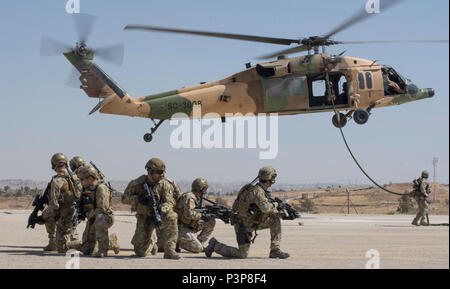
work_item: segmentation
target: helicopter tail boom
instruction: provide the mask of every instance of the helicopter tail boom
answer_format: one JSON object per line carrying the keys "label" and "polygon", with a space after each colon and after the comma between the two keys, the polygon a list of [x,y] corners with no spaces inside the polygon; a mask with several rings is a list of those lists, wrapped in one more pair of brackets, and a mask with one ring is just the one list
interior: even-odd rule
{"label": "helicopter tail boom", "polygon": [[98,110],[103,113],[142,117],[148,117],[150,111],[150,107],[132,97],[123,89],[93,61],[93,55],[88,58],[77,58],[73,51],[64,53],[67,59],[71,62],[81,75],[79,76],[80,84],[80,88],[83,89],[88,96],[94,98],[100,98],[104,99],[92,109],[90,113],[91,114]]}

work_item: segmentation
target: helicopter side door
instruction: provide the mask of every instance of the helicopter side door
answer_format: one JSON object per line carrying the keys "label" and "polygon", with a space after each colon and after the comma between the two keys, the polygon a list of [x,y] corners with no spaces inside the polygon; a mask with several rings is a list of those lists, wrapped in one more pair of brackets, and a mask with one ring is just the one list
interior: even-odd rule
{"label": "helicopter side door", "polygon": [[308,96],[308,89],[307,78],[304,76],[284,76],[286,77],[272,78],[262,78],[262,82],[264,102],[264,112],[277,112],[307,109],[309,105]]}
{"label": "helicopter side door", "polygon": [[384,98],[384,90],[383,79],[381,69],[377,68],[378,69],[369,69],[359,70],[357,76],[357,88],[359,96],[359,106],[363,107],[367,107],[371,105],[380,99]]}

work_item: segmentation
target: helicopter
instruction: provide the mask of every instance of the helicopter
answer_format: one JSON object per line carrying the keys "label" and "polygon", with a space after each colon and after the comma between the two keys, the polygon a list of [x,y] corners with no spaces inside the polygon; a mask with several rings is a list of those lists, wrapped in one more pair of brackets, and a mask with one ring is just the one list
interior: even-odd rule
{"label": "helicopter", "polygon": [[[297,39],[292,39],[180,29],[139,25],[127,25],[123,30],[137,30],[187,34],[286,45],[298,44],[297,46],[263,56],[260,59],[277,59],[253,65],[246,63],[246,69],[223,79],[197,85],[136,98],[132,97],[113,80],[94,61],[94,50],[87,47],[86,40],[91,28],[92,20],[76,22],[80,40],[73,49],[66,49],[63,54],[79,73],[80,88],[90,97],[102,99],[88,114],[96,112],[146,118],[150,118],[154,124],[149,133],[144,134],[144,141],[151,142],[155,132],[164,121],[170,119],[175,113],[183,113],[193,118],[193,107],[198,106],[202,117],[211,112],[218,114],[224,123],[226,114],[241,114],[277,113],[279,115],[290,115],[336,111],[332,118],[332,124],[338,128],[343,128],[350,119],[361,125],[368,121],[372,109],[382,107],[396,105],[432,97],[436,94],[432,88],[421,88],[400,74],[391,66],[379,64],[375,61],[349,56],[328,54],[325,50],[327,46],[343,44],[400,43],[414,43],[421,42],[448,43],[448,40],[349,41],[343,42],[330,39],[335,34],[371,16],[363,8],[324,36],[314,36]],[[99,50],[105,59],[121,62],[124,47],[117,46]],[[401,0],[381,3],[381,9],[386,10]],[[44,40],[41,44],[41,51],[54,44]],[[292,57],[286,55],[307,51],[307,55]]]}

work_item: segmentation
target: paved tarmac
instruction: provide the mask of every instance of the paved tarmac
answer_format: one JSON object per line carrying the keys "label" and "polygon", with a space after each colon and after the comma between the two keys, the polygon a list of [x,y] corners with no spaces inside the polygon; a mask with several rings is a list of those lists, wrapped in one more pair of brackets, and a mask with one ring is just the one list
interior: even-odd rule
{"label": "paved tarmac", "polygon": [[[418,227],[410,225],[413,216],[409,215],[302,215],[302,219],[282,222],[282,249],[290,253],[291,257],[285,260],[269,259],[270,237],[269,230],[260,231],[250,250],[249,258],[242,260],[224,258],[215,254],[210,258],[206,258],[204,254],[192,254],[182,250],[181,260],[165,260],[162,253],[144,258],[135,258],[131,241],[135,228],[135,217],[127,212],[117,212],[115,223],[109,232],[118,234],[121,251],[118,256],[111,252],[108,258],[101,259],[81,255],[79,262],[80,268],[154,268],[189,269],[193,268],[224,269],[281,269],[285,268],[294,269],[339,269],[348,268],[363,269],[367,266],[385,269],[424,268],[436,268],[449,269],[449,216],[429,216],[432,224],[446,223],[447,226]],[[48,242],[45,227],[37,225],[35,229],[25,229],[30,211],[10,210],[0,210],[0,268],[52,268],[63,269],[72,261],[64,254],[59,254],[55,252],[43,253],[42,249]],[[213,235],[220,241],[233,246],[237,246],[233,228],[219,220]],[[80,237],[85,224],[79,224],[78,230]]]}

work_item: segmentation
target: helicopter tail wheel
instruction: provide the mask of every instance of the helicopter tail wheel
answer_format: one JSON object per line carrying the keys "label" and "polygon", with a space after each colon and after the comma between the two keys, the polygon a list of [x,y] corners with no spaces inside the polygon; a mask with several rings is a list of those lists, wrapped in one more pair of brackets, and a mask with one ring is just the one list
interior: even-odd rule
{"label": "helicopter tail wheel", "polygon": [[153,138],[152,134],[148,133],[146,133],[143,138],[145,142],[151,142]]}
{"label": "helicopter tail wheel", "polygon": [[363,109],[356,109],[353,114],[353,118],[356,123],[361,125],[366,123],[368,121],[369,117],[369,113],[367,110]]}
{"label": "helicopter tail wheel", "polygon": [[[333,115],[332,120],[333,125],[338,128],[341,128],[345,126],[347,122],[347,116],[342,113],[337,114]],[[339,115],[339,119],[338,117]]]}

